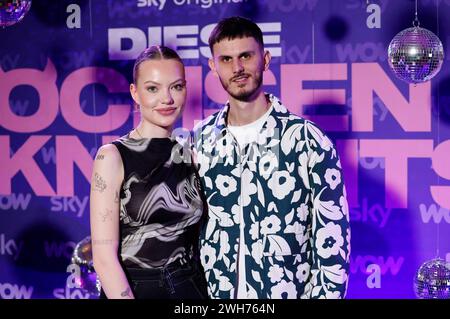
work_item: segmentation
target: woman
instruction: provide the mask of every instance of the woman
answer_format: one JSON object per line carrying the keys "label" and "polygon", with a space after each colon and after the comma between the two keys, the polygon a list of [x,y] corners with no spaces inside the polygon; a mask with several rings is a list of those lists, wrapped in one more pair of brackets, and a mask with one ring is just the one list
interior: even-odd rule
{"label": "woman", "polygon": [[112,143],[101,147],[95,157],[91,186],[91,235],[94,267],[102,285],[102,297],[113,298],[202,299],[207,297],[206,284],[203,271],[199,263],[197,251],[198,231],[203,209],[198,180],[193,166],[185,161],[174,160],[182,147],[171,135],[174,124],[181,114],[186,100],[186,86],[184,66],[176,52],[166,47],[155,46],[145,50],[136,60],[133,71],[133,82],[130,86],[131,95],[141,113],[141,122],[132,131]]}

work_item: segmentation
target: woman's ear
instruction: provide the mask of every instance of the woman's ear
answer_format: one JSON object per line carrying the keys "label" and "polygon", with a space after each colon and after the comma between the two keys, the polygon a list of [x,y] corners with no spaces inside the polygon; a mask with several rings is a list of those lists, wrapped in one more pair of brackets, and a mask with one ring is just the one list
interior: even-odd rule
{"label": "woman's ear", "polygon": [[130,93],[135,103],[135,107],[136,105],[139,106],[140,104],[139,97],[137,91],[137,86],[133,83],[131,83],[130,86]]}

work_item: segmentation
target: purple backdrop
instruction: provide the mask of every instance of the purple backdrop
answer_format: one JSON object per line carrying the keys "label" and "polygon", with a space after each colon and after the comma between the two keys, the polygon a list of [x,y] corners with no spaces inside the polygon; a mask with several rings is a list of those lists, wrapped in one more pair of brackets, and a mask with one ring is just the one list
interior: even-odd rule
{"label": "purple backdrop", "polygon": [[252,18],[263,30],[267,49],[271,51],[273,59],[264,83],[266,90],[275,94],[294,112],[318,122],[336,142],[341,156],[349,199],[352,230],[351,269],[348,298],[414,298],[413,276],[423,262],[438,256],[450,262],[450,170],[447,159],[450,152],[450,108],[449,31],[450,1],[420,0],[419,12],[420,25],[436,33],[444,43],[446,58],[441,72],[430,82],[414,86],[397,80],[387,65],[387,48],[394,35],[413,24],[414,1],[316,0],[158,0],[38,1],[34,0],[29,14],[19,24],[0,30],[0,267],[0,298],[90,298],[89,292],[66,286],[69,274],[67,270],[75,244],[89,235],[89,183],[93,156],[100,145],[129,131],[137,120],[128,91],[134,57],[146,46],[160,43],[176,48],[183,57],[187,67],[189,101],[184,114],[178,125],[191,129],[195,122],[214,112],[226,98],[216,78],[209,72],[207,39],[213,25],[221,18],[237,14]]}

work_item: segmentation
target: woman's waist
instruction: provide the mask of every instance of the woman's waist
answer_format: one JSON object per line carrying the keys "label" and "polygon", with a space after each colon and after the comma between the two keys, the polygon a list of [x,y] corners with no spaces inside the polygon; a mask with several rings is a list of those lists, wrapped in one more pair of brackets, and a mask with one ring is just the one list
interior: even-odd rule
{"label": "woman's waist", "polygon": [[159,279],[163,277],[172,276],[180,276],[197,272],[200,266],[199,262],[193,259],[189,258],[179,258],[167,264],[159,267],[147,268],[125,267],[129,275],[132,280],[155,280]]}

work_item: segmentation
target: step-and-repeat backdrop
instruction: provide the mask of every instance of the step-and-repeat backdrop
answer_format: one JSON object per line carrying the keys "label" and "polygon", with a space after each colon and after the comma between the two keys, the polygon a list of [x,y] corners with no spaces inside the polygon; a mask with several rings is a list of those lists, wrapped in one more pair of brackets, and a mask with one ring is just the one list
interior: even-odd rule
{"label": "step-and-repeat backdrop", "polygon": [[450,1],[419,0],[419,18],[421,25],[437,34],[444,44],[446,56],[442,70],[431,82],[410,85],[397,79],[387,65],[387,48],[391,39],[400,31],[411,26],[414,18],[414,2],[409,0],[259,0],[141,0],[57,1],[33,0],[31,9],[20,23],[0,30],[0,298],[94,298],[91,292],[68,285],[71,274],[69,263],[76,244],[89,235],[89,183],[94,155],[99,146],[130,131],[138,121],[129,93],[133,61],[146,46],[163,44],[177,49],[187,66],[188,104],[178,125],[190,129],[198,121],[219,109],[227,97],[206,64],[210,54],[207,41],[210,32],[219,19],[233,15],[249,17],[260,25],[273,59],[264,79],[265,90],[275,94],[295,113],[311,119],[323,127],[335,141],[341,157],[350,206],[352,252],[348,298],[415,298],[412,279],[422,262],[438,257],[450,260],[450,128],[450,52],[446,49],[450,39]]}

